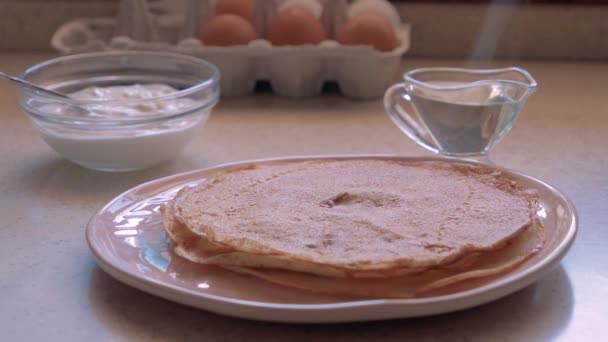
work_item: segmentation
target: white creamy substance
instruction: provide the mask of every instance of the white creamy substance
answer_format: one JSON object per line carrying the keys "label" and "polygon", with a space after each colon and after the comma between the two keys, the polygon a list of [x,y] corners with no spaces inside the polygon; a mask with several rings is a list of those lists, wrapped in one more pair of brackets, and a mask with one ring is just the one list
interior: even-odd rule
{"label": "white creamy substance", "polygon": [[[145,168],[175,158],[183,146],[193,138],[197,127],[207,118],[209,108],[200,113],[193,113],[184,117],[132,126],[121,126],[90,130],[74,129],[39,124],[44,140],[53,148],[65,157],[83,166],[95,169],[112,170],[131,170]],[[108,103],[91,104],[83,105],[85,115],[90,118],[109,119],[142,119],[167,116],[193,110],[201,106],[199,102],[188,98],[143,101],[138,101],[172,94],[178,90],[164,84],[136,84],[124,86],[89,87],[68,95],[73,98],[83,100],[113,101]],[[45,105],[38,110],[45,113],[59,116],[67,109],[63,105]]]}
{"label": "white creamy substance", "polygon": [[[109,118],[141,117],[176,114],[196,105],[195,101],[186,98],[160,101],[160,100],[140,102],[142,100],[156,98],[173,94],[178,90],[165,84],[136,84],[125,86],[93,87],[85,88],[79,91],[69,94],[70,97],[80,100],[120,101],[125,103],[113,104],[108,103],[96,105],[87,105],[87,109],[92,111],[91,115],[97,115]],[[131,101],[140,101],[135,103],[128,103]]]}

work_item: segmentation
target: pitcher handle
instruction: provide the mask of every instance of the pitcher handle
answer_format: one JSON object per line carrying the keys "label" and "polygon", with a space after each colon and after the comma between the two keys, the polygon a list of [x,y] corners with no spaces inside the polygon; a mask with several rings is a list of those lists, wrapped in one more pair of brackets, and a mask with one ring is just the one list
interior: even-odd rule
{"label": "pitcher handle", "polygon": [[411,97],[404,83],[393,84],[385,93],[384,98],[384,105],[387,112],[392,121],[398,126],[398,128],[419,145],[435,153],[441,153],[436,143],[432,142],[430,136],[431,136],[424,126],[415,119],[402,107],[401,103],[407,104],[412,110]]}

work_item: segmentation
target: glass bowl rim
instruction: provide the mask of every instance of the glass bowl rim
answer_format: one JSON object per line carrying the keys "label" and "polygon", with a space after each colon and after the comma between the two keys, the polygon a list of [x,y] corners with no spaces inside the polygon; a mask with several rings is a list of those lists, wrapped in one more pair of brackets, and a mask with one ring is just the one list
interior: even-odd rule
{"label": "glass bowl rim", "polygon": [[[514,66],[502,68],[482,68],[484,69],[470,68],[440,67],[429,67],[414,69],[407,72],[403,75],[403,80],[417,86],[434,90],[460,90],[474,87],[486,84],[511,84],[517,86],[526,88],[528,91],[533,92],[537,89],[538,85],[536,81],[527,70]],[[436,85],[417,79],[417,74],[432,73],[454,73],[474,75],[487,75],[505,73],[519,73],[527,82],[523,82],[514,80],[483,80],[468,82],[458,85]]]}
{"label": "glass bowl rim", "polygon": [[138,100],[130,100],[126,101],[122,100],[86,100],[65,98],[48,94],[42,94],[25,87],[21,87],[22,91],[24,90],[38,94],[44,97],[60,99],[63,102],[68,102],[76,105],[89,104],[113,104],[132,103],[154,100],[164,100],[182,96],[209,86],[219,82],[220,78],[220,73],[218,68],[213,64],[203,59],[188,55],[168,52],[138,51],[109,51],[86,53],[81,53],[53,58],[31,66],[26,69],[19,77],[27,80],[28,76],[35,72],[39,72],[45,68],[52,66],[59,63],[68,62],[74,60],[121,56],[129,57],[138,56],[150,56],[174,58],[180,59],[199,64],[211,70],[211,76],[207,79],[194,85],[171,94]]}
{"label": "glass bowl rim", "polygon": [[72,115],[61,116],[39,113],[28,108],[24,100],[21,106],[29,116],[48,123],[65,124],[76,127],[91,126],[117,126],[148,123],[162,121],[190,114],[213,107],[219,100],[220,93],[219,88],[220,73],[218,68],[213,64],[203,59],[187,55],[167,52],[145,51],[104,51],[102,52],[82,53],[58,57],[47,60],[29,67],[19,76],[25,79],[33,73],[38,72],[55,65],[75,60],[122,56],[128,57],[139,56],[150,56],[171,58],[198,64],[202,67],[211,70],[211,75],[206,79],[189,87],[182,89],[170,94],[143,99],[129,100],[85,100],[65,98],[35,91],[26,87],[20,87],[21,95],[30,98],[36,98],[49,100],[49,104],[57,103],[75,107],[84,107],[93,105],[134,105],[142,102],[175,100],[210,87],[217,87],[213,97],[201,102],[199,106],[175,113],[166,115],[158,115],[135,118],[110,118],[106,119],[77,117]]}

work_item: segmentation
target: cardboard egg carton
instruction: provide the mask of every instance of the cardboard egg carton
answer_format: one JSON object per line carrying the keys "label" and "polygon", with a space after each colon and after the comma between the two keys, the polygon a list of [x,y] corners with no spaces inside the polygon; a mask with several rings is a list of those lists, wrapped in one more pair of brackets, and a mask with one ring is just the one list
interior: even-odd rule
{"label": "cardboard egg carton", "polygon": [[394,21],[396,16],[390,20],[395,26],[400,45],[391,52],[380,52],[369,46],[343,46],[334,40],[337,31],[346,20],[351,3],[346,0],[318,0],[322,7],[320,19],[330,39],[318,45],[284,46],[274,46],[264,38],[270,21],[283,3],[290,0],[255,0],[255,15],[254,26],[260,39],[254,40],[247,45],[226,47],[206,46],[198,39],[200,27],[213,17],[216,0],[186,0],[181,8],[173,1],[123,0],[120,4],[118,18],[94,18],[73,20],[61,26],[55,33],[51,42],[52,46],[59,51],[67,54],[108,50],[136,50],[176,52],[203,58],[218,66],[221,72],[221,91],[224,96],[237,96],[252,93],[258,80],[269,81],[274,92],[280,95],[296,98],[314,96],[320,93],[325,82],[337,82],[342,94],[353,99],[374,99],[382,96],[387,87],[399,77],[402,56],[409,49],[409,25]]}

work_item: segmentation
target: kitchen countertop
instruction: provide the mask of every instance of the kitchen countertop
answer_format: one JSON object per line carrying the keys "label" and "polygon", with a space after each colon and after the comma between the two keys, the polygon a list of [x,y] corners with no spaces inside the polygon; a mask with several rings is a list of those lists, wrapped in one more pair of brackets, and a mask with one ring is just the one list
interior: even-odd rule
{"label": "kitchen countertop", "polygon": [[[579,234],[573,247],[560,266],[539,282],[501,300],[473,309],[432,317],[378,322],[326,325],[291,325],[249,321],[221,316],[166,301],[131,288],[111,278],[96,266],[85,242],[84,231],[89,218],[104,204],[120,193],[143,182],[176,173],[231,161],[291,155],[375,153],[410,155],[426,155],[424,151],[406,138],[389,120],[380,101],[356,102],[333,95],[327,95],[304,101],[294,101],[267,94],[222,101],[196,139],[176,161],[146,171],[126,173],[102,173],[84,169],[61,158],[42,141],[19,108],[16,90],[7,83],[0,83],[1,122],[0,127],[0,216],[3,222],[0,228],[0,341],[67,340],[259,340],[281,341],[310,340],[433,340],[480,341],[599,340],[608,335],[608,106],[607,102],[608,64],[518,62],[532,73],[539,83],[539,91],[530,98],[511,132],[492,152],[495,162],[541,179],[557,187],[571,197],[578,209],[580,217]],[[5,72],[17,74],[28,66],[51,56],[40,54],[0,54],[0,64]],[[435,65],[463,65],[461,60],[405,60],[404,69]],[[501,67],[515,63],[500,62]]]}

